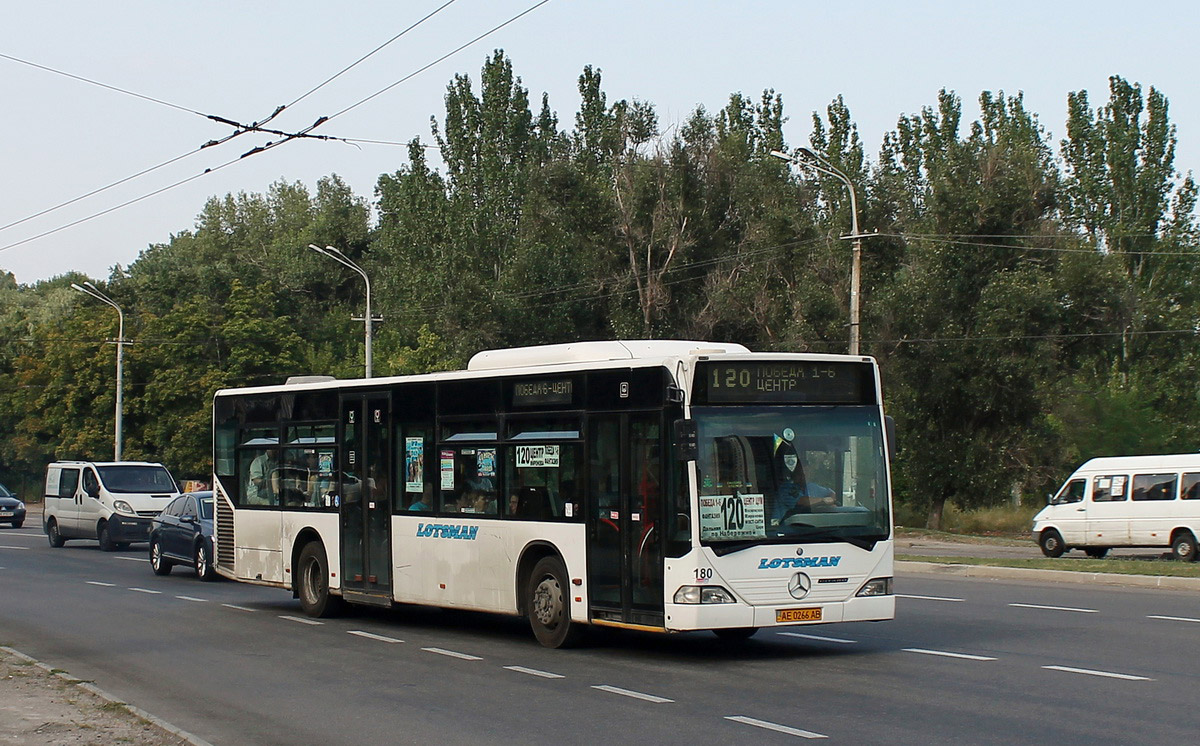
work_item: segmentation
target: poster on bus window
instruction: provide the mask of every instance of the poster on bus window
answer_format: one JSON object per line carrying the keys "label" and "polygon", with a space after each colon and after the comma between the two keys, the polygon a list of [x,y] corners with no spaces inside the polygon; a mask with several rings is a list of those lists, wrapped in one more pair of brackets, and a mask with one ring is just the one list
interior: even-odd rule
{"label": "poster on bus window", "polygon": [[423,437],[407,437],[405,441],[406,467],[405,492],[422,493],[423,489],[424,460]]}
{"label": "poster on bus window", "polygon": [[477,475],[481,478],[490,478],[496,476],[496,449],[492,448],[479,448],[477,455]]}
{"label": "poster on bus window", "polygon": [[455,485],[454,474],[454,462],[455,452],[452,450],[444,450],[440,452],[440,459],[441,489],[446,490],[453,490]]}
{"label": "poster on bus window", "polygon": [[560,464],[560,447],[556,445],[529,445],[516,447],[516,467],[521,468],[557,468]]}
{"label": "poster on bus window", "polygon": [[743,494],[735,492],[730,495],[703,495],[699,497],[700,511],[700,528],[702,540],[717,541],[765,538],[765,502],[763,494]]}

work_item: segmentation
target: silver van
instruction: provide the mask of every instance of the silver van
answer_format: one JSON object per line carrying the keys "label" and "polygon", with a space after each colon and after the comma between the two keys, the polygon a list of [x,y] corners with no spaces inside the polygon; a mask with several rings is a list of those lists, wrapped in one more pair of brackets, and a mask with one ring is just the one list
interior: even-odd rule
{"label": "silver van", "polygon": [[126,548],[131,542],[147,542],[152,520],[180,493],[177,482],[162,464],[143,462],[100,462],[62,461],[48,465],[44,493],[44,529],[52,547],[60,547],[69,539],[96,539],[105,552]]}

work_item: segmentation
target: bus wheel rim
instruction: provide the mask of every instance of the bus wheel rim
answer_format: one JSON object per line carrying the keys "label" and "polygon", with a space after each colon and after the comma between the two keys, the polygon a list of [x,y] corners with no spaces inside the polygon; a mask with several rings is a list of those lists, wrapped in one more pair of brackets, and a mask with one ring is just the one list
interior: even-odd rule
{"label": "bus wheel rim", "polygon": [[562,590],[556,578],[548,576],[539,583],[534,592],[533,605],[535,616],[538,622],[544,626],[551,627],[555,625],[561,616],[563,607]]}

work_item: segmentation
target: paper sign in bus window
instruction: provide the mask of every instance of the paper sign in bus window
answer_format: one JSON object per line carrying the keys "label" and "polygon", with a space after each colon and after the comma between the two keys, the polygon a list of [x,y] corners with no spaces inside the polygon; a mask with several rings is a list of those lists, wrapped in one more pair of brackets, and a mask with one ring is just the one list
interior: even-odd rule
{"label": "paper sign in bus window", "polygon": [[406,464],[406,471],[405,492],[421,493],[423,489],[424,460],[423,437],[406,437],[405,442]]}
{"label": "paper sign in bus window", "polygon": [[496,477],[496,450],[493,448],[479,448],[477,458],[477,473],[479,477]]}
{"label": "paper sign in bus window", "polygon": [[454,451],[450,450],[446,450],[440,452],[440,461],[441,489],[448,490],[454,489]]}
{"label": "paper sign in bus window", "polygon": [[735,491],[731,495],[700,496],[700,527],[702,540],[716,541],[765,538],[765,502],[763,494],[744,494]]}
{"label": "paper sign in bus window", "polygon": [[322,477],[330,477],[334,474],[333,459],[334,455],[332,451],[320,451],[318,454],[318,475]]}
{"label": "paper sign in bus window", "polygon": [[516,447],[516,468],[556,468],[560,466],[560,445],[524,445]]}

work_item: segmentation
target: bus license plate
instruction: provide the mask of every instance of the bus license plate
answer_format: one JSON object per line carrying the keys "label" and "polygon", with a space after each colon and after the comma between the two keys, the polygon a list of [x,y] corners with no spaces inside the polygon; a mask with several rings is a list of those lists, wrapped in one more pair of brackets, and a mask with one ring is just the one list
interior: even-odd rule
{"label": "bus license plate", "polygon": [[776,623],[788,623],[818,621],[822,620],[822,610],[820,607],[810,608],[780,609],[776,613]]}

